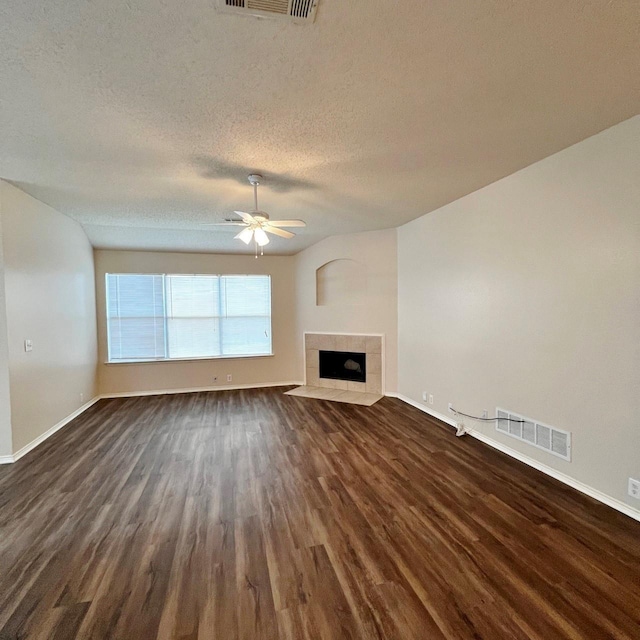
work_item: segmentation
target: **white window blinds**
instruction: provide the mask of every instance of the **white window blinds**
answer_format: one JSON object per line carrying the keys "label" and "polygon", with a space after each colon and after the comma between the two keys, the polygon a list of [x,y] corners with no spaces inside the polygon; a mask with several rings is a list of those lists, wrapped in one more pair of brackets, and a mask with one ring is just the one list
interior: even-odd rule
{"label": "white window blinds", "polygon": [[107,274],[107,305],[109,361],[128,360],[151,360],[166,357],[166,339],[164,313],[164,290],[163,275]]}
{"label": "white window blinds", "polygon": [[166,275],[144,274],[107,274],[107,302],[108,350],[110,362],[234,356],[267,355],[271,353],[271,285],[269,276],[245,275]]}
{"label": "white window blinds", "polygon": [[169,358],[214,357],[223,354],[220,336],[219,276],[166,276],[166,308]]}

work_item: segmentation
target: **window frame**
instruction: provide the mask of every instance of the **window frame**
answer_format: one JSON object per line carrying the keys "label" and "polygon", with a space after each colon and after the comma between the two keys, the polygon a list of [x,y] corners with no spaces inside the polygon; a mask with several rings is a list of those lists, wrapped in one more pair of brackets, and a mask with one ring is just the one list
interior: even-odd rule
{"label": "window frame", "polygon": [[[273,339],[273,295],[272,278],[270,274],[256,273],[250,274],[228,273],[199,273],[195,274],[183,273],[119,272],[105,272],[104,277],[105,290],[104,292],[106,332],[106,356],[105,365],[127,365],[201,361],[255,358],[266,358],[274,356]],[[117,275],[138,276],[163,276],[163,281],[167,276],[206,277],[264,277],[269,279],[269,320],[270,352],[255,354],[223,354],[215,356],[195,356],[175,358],[164,357],[158,358],[122,359],[110,360],[110,344],[109,293],[109,276],[119,276]],[[168,333],[166,333],[167,313],[166,289],[163,285],[163,315],[165,326],[165,340],[168,340]]]}

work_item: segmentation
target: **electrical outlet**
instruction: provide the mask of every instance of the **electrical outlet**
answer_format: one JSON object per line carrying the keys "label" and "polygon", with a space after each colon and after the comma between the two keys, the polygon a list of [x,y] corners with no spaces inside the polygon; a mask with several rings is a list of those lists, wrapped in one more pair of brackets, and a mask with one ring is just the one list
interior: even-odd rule
{"label": "electrical outlet", "polygon": [[634,478],[629,478],[628,485],[628,493],[632,498],[640,499],[640,480],[632,479]]}
{"label": "electrical outlet", "polygon": [[482,413],[482,418],[488,418],[488,412],[487,410],[483,410]]}
{"label": "electrical outlet", "polygon": [[226,378],[227,382],[232,382],[232,374],[227,374]]}
{"label": "electrical outlet", "polygon": [[429,394],[428,401],[430,405],[433,405],[434,401],[434,397],[433,394]]}
{"label": "electrical outlet", "polygon": [[422,394],[422,400],[427,403],[428,395],[427,391],[423,391]]}
{"label": "electrical outlet", "polygon": [[453,413],[453,407],[452,403],[448,403],[448,411]]}

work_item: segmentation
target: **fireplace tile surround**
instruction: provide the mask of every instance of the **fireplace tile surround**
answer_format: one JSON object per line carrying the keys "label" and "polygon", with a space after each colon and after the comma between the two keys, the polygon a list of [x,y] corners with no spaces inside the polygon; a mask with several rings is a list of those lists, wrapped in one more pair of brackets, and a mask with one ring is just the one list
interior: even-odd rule
{"label": "fireplace tile surround", "polygon": [[[305,360],[305,384],[309,386],[366,393],[383,394],[383,352],[384,340],[382,335],[368,334],[337,334],[304,332]],[[366,382],[358,382],[319,378],[319,350],[330,351],[358,352],[366,354]]]}

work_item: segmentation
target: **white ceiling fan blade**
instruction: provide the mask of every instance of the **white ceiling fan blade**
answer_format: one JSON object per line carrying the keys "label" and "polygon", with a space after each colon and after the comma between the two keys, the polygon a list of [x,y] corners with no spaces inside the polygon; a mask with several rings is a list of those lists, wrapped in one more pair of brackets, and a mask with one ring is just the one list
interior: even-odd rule
{"label": "white ceiling fan blade", "polygon": [[247,245],[251,242],[253,235],[253,229],[247,227],[244,229],[233,238],[235,239],[239,239],[243,241]]}
{"label": "white ceiling fan blade", "polygon": [[250,214],[246,212],[238,211],[234,211],[234,213],[240,216],[245,222],[250,223],[255,223],[256,221],[254,217]]}
{"label": "white ceiling fan blade", "polygon": [[270,242],[268,237],[264,230],[260,227],[255,229],[255,240],[259,246],[264,246]]}
{"label": "white ceiling fan blade", "polygon": [[289,239],[295,236],[295,234],[291,232],[275,227],[270,224],[263,226],[264,231],[268,232],[281,237]]}
{"label": "white ceiling fan blade", "polygon": [[270,219],[269,224],[270,226],[279,227],[306,227],[306,223],[301,220],[277,220],[271,221]]}
{"label": "white ceiling fan blade", "polygon": [[201,223],[203,227],[204,226],[246,226],[246,224],[248,224],[243,221],[233,222],[225,221],[227,222],[209,223]]}

